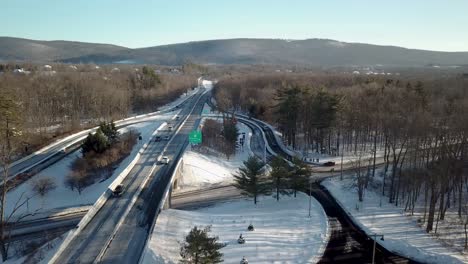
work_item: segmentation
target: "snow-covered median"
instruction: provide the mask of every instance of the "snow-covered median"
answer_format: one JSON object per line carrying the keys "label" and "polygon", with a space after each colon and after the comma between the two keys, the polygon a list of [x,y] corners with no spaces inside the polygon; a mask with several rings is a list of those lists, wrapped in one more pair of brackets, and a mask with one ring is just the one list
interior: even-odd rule
{"label": "snow-covered median", "polygon": [[[395,206],[387,202],[389,198],[383,197],[372,191],[366,191],[363,203],[358,203],[358,197],[356,189],[351,187],[351,179],[345,179],[342,181],[336,178],[323,181],[322,185],[326,187],[334,197],[354,220],[366,233],[371,234],[376,233],[384,235],[384,241],[379,240],[377,242],[389,250],[423,263],[445,264],[454,263],[468,263],[468,257],[444,245],[429,235],[419,226],[415,220],[405,215],[402,209]],[[355,209],[359,206],[359,210]]]}
{"label": "snow-covered median", "polygon": [[[312,209],[311,218],[308,217],[309,197],[299,192],[297,198],[291,197],[282,197],[278,203],[273,197],[262,197],[256,206],[251,200],[238,200],[194,211],[184,211],[171,209],[162,211],[158,218],[155,228],[143,256],[143,263],[178,263],[180,258],[179,251],[179,242],[183,241],[185,237],[193,226],[203,226],[212,225],[211,235],[219,236],[220,241],[228,245],[222,249],[224,263],[238,263],[244,255],[251,263],[314,263],[319,260],[327,243],[327,219],[322,207],[316,200],[312,198]],[[246,240],[245,244],[238,244],[237,239],[241,233]],[[255,231],[247,231],[248,224],[253,224]]]}
{"label": "snow-covered median", "polygon": [[[44,217],[44,212],[56,212],[62,209],[86,205],[92,205],[114,180],[128,165],[134,158],[140,149],[149,139],[154,131],[166,120],[170,118],[174,114],[167,114],[148,118],[145,122],[134,124],[119,130],[120,133],[124,133],[132,128],[140,133],[143,139],[134,146],[132,152],[119,165],[114,171],[111,177],[104,181],[93,184],[83,190],[80,195],[76,190],[72,191],[63,184],[66,177],[70,172],[70,166],[73,161],[81,155],[79,150],[72,153],[53,165],[42,171],[40,173],[11,191],[7,195],[6,215],[9,215],[17,205],[18,201],[24,201],[28,198],[30,198],[27,204],[18,209],[13,217],[18,217],[24,214],[35,212],[39,213],[38,217]],[[36,195],[32,190],[32,183],[37,180],[46,177],[51,178],[57,186],[43,197]]]}

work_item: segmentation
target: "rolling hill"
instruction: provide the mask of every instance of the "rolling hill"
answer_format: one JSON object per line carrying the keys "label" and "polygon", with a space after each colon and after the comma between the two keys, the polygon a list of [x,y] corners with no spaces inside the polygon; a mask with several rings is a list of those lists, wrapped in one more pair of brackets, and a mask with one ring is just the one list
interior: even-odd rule
{"label": "rolling hill", "polygon": [[468,52],[445,52],[409,49],[393,46],[384,46],[356,43],[348,43],[325,39],[290,40],[272,39],[234,39],[201,41],[133,49],[112,45],[62,41],[39,41],[4,37],[0,37],[0,60],[46,61],[55,61],[75,63],[124,63],[147,64],[178,65],[188,61],[206,64],[271,64],[319,66],[324,67],[361,65],[377,65],[403,67],[414,67],[432,65],[468,65]]}

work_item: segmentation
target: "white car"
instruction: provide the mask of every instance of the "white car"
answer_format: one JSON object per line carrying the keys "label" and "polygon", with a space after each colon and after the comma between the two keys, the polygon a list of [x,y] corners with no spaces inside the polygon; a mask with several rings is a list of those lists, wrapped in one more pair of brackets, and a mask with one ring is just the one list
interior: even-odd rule
{"label": "white car", "polygon": [[163,156],[161,159],[161,164],[163,164],[167,165],[168,164],[170,160],[167,156]]}

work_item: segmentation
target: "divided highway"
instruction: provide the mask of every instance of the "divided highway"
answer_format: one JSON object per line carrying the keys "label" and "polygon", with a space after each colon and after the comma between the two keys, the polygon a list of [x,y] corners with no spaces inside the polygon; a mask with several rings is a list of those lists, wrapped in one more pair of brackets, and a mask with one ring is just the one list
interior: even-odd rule
{"label": "divided highway", "polygon": [[[180,119],[174,126],[175,133],[167,130],[160,136],[169,135],[173,137],[169,141],[151,142],[147,149],[142,153],[141,158],[123,181],[124,191],[121,197],[109,198],[90,222],[72,239],[68,245],[56,258],[54,263],[96,263],[100,262],[109,263],[135,263],[141,254],[151,225],[155,217],[157,208],[163,192],[169,181],[177,159],[187,145],[189,132],[199,125],[201,112],[207,96],[199,92],[185,104],[180,114]],[[157,164],[157,158],[163,155],[169,157],[171,161],[166,165]]]}

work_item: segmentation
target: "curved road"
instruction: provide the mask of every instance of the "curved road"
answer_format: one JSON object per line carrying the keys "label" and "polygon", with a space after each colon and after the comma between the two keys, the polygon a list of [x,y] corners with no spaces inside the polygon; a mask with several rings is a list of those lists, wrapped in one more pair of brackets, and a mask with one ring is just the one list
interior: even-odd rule
{"label": "curved road", "polygon": [[[320,203],[326,212],[331,230],[331,234],[329,242],[320,263],[371,263],[372,259],[373,241],[361,230],[356,226],[341,207],[337,203],[328,191],[318,183],[314,183],[311,190],[306,189],[302,191],[306,193],[310,192],[315,199]],[[377,243],[376,248],[376,254],[375,259],[376,263],[418,263],[388,251]],[[276,139],[271,128],[253,120],[249,121],[258,124],[264,132],[269,145],[273,151],[280,155],[287,160],[291,160],[291,157],[277,144]]]}

